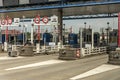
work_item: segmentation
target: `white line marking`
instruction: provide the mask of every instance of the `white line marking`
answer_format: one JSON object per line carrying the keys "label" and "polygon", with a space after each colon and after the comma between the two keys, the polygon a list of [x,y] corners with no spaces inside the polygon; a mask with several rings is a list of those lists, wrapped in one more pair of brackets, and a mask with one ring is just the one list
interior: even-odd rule
{"label": "white line marking", "polygon": [[24,58],[22,57],[13,57],[3,56],[5,57],[0,57],[0,60],[6,60],[15,59]]}
{"label": "white line marking", "polygon": [[120,66],[107,64],[103,64],[105,65],[102,65],[96,68],[84,73],[74,77],[70,78],[72,80],[80,79],[83,78],[97,74],[111,70],[115,69],[120,68]]}
{"label": "white line marking", "polygon": [[30,64],[21,66],[10,68],[4,70],[13,70],[26,68],[36,67],[40,66],[47,65],[55,64],[64,62],[66,61],[56,60],[47,60],[49,61],[45,61],[37,63]]}

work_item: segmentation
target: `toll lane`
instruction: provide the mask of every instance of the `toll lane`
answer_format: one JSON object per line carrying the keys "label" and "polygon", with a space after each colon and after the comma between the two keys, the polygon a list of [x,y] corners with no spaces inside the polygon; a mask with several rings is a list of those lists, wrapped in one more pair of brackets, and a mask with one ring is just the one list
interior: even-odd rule
{"label": "toll lane", "polygon": [[[58,60],[57,57],[59,56],[55,55],[43,55],[41,56],[27,57],[19,59],[16,59],[14,63],[14,61],[15,60],[6,60],[4,63],[3,60],[1,64],[0,65],[0,78],[3,80],[71,80],[71,78],[83,73],[84,73],[95,68],[107,63],[107,55],[103,55],[88,57],[82,59],[66,61],[67,60]],[[93,80],[97,80],[97,76],[96,79],[92,79],[90,76],[91,79],[89,79],[89,80]],[[87,78],[84,78],[84,80],[88,80],[88,79]],[[16,68],[17,66],[17,69],[10,69],[12,68]],[[107,75],[107,73],[105,73],[107,72],[103,73]],[[34,66],[32,66],[30,65],[34,65]],[[37,64],[40,63],[39,65]],[[35,64],[37,65],[36,67]],[[26,68],[24,67],[27,66]],[[18,67],[23,67],[21,68]],[[12,61],[13,63],[11,63]],[[95,76],[94,74],[93,76]],[[99,76],[98,79],[99,80]],[[79,78],[77,79],[79,80]],[[30,66],[32,67],[29,67]],[[109,76],[109,73],[108,75]]]}

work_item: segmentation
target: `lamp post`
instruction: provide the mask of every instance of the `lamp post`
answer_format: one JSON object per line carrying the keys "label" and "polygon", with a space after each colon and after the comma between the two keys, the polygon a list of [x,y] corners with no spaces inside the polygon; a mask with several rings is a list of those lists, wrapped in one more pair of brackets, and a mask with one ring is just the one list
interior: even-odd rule
{"label": "lamp post", "polygon": [[23,26],[23,46],[25,43],[25,39],[24,28],[25,27],[24,22],[25,16],[22,16],[22,20]]}
{"label": "lamp post", "polygon": [[27,25],[25,25],[25,41],[26,43],[28,38],[27,35]]}
{"label": "lamp post", "polygon": [[57,36],[56,33],[57,35],[57,30],[55,25],[53,25],[54,29],[53,36],[54,34],[53,39],[54,43],[55,41],[55,46],[57,43],[57,38],[56,40]]}
{"label": "lamp post", "polygon": [[31,32],[31,44],[33,44],[33,39],[34,27],[34,23],[32,23]]}
{"label": "lamp post", "polygon": [[85,37],[84,41],[86,44],[86,37],[87,39],[86,32],[86,24],[88,23],[84,22],[84,26],[85,28],[84,29],[85,33],[84,37]]}
{"label": "lamp post", "polygon": [[85,56],[82,54],[82,45],[83,47],[82,42],[83,44],[82,37],[82,28],[79,28],[80,32],[80,53],[83,55],[81,56]]}
{"label": "lamp post", "polygon": [[109,45],[109,22],[107,22],[107,24],[108,28],[106,28],[107,36],[107,45]]}
{"label": "lamp post", "polygon": [[64,30],[63,37],[63,44],[65,44],[65,24],[63,24],[64,28],[62,29]]}
{"label": "lamp post", "polygon": [[85,28],[86,30],[86,24],[88,23],[84,22]]}

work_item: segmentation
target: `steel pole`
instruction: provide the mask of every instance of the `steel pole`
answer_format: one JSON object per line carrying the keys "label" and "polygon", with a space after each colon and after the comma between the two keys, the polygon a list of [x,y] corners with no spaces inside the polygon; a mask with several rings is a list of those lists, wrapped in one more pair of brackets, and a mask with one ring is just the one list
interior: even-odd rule
{"label": "steel pole", "polygon": [[80,47],[82,50],[82,28],[80,28]]}
{"label": "steel pole", "polygon": [[33,35],[34,25],[32,25],[31,30],[31,44],[33,44]]}
{"label": "steel pole", "polygon": [[94,47],[94,34],[93,29],[91,29],[92,31],[92,50]]}
{"label": "steel pole", "polygon": [[118,14],[118,47],[120,47],[120,11]]}

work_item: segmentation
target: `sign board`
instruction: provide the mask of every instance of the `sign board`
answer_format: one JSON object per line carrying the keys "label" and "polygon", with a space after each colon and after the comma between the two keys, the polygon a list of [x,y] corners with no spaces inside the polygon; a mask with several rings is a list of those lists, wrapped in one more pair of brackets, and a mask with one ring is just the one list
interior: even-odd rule
{"label": "sign board", "polygon": [[49,46],[55,46],[55,42],[49,42]]}
{"label": "sign board", "polygon": [[14,23],[15,25],[19,25],[20,19],[21,18],[14,18]]}
{"label": "sign board", "polygon": [[10,18],[7,19],[7,24],[10,25],[12,24],[12,19]]}
{"label": "sign board", "polygon": [[85,48],[91,48],[91,44],[85,44]]}
{"label": "sign board", "polygon": [[11,18],[8,16],[6,17],[7,25],[11,25],[12,23],[12,18]]}
{"label": "sign board", "polygon": [[34,21],[36,24],[40,24],[40,16],[38,14],[34,19]]}
{"label": "sign board", "polygon": [[6,25],[7,23],[6,19],[2,19],[1,21],[1,25]]}
{"label": "sign board", "polygon": [[58,17],[56,15],[52,15],[54,16],[51,16],[51,25],[58,25]]}
{"label": "sign board", "polygon": [[2,18],[0,21],[0,25],[3,26],[11,25],[12,23],[12,17],[11,19],[8,15],[6,18]]}
{"label": "sign board", "polygon": [[47,24],[48,22],[48,17],[43,17],[42,20],[43,23]]}

